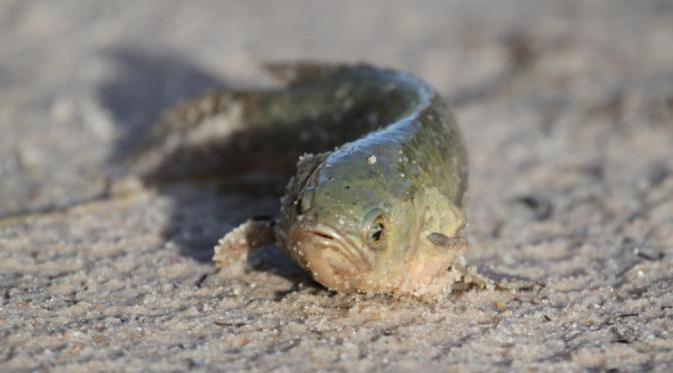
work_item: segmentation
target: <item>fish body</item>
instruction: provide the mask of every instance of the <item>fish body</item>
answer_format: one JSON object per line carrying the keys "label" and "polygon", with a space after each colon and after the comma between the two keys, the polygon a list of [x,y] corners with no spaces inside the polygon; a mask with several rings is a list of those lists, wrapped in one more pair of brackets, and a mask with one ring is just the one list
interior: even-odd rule
{"label": "fish body", "polygon": [[[455,118],[442,98],[424,81],[407,73],[364,65],[309,64],[270,65],[269,70],[286,84],[281,87],[262,90],[226,91],[183,105],[166,116],[150,138],[161,155],[147,158],[142,174],[148,179],[183,179],[187,168],[193,174],[218,172],[222,176],[250,169],[292,176],[281,199],[281,207],[272,232],[278,245],[319,283],[335,291],[431,296],[445,293],[457,277],[452,269],[460,267],[461,251],[467,247],[460,234],[466,223],[462,205],[467,183],[467,156]],[[229,118],[219,124],[207,123],[216,114]],[[167,132],[184,134],[169,142]]]}
{"label": "fish body", "polygon": [[[440,96],[420,79],[405,73],[362,66],[339,68],[319,81],[311,80],[307,83],[318,89],[327,81],[332,80],[352,88],[348,98],[353,102],[369,102],[367,116],[378,119],[372,129],[332,150],[314,155],[305,155],[299,160],[297,174],[289,184],[281,205],[281,212],[276,230],[279,245],[318,282],[336,291],[424,295],[445,292],[451,283],[447,278],[451,266],[465,246],[460,233],[465,224],[462,201],[467,183],[467,162],[465,149],[453,116]],[[376,95],[373,101],[368,95]]]}

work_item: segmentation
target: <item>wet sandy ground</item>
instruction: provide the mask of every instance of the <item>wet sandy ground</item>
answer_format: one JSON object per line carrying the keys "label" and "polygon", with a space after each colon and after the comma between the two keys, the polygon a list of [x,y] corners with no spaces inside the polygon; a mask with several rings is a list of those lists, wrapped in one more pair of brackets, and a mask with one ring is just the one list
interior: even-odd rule
{"label": "wet sandy ground", "polygon": [[[485,371],[535,368],[544,370],[617,369],[673,370],[673,22],[673,4],[669,1],[509,1],[421,2],[389,1],[365,5],[355,1],[325,2],[117,1],[6,1],[0,7],[0,314],[0,370],[59,368],[71,370],[277,369],[290,371],[323,368],[349,370],[434,368]],[[248,217],[270,212],[278,204],[274,198],[236,195],[221,185],[171,185],[157,190],[129,189],[106,195],[110,175],[120,174],[119,160],[162,111],[179,101],[220,87],[269,83],[258,68],[261,61],[305,59],[364,61],[411,71],[432,83],[454,105],[471,157],[471,184],[468,203],[470,262],[539,280],[547,285],[538,292],[471,291],[449,295],[436,304],[335,294],[318,287],[273,248],[251,259],[246,274],[236,276],[216,269],[209,259],[218,237]]]}

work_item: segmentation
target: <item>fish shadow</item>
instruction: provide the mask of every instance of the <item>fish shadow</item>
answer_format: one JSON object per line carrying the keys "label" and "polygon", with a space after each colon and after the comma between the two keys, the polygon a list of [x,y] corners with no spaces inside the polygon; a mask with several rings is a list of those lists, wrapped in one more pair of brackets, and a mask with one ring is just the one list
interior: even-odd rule
{"label": "fish shadow", "polygon": [[[142,146],[150,131],[164,112],[180,102],[202,96],[209,92],[228,90],[231,86],[228,82],[194,63],[174,53],[130,48],[105,51],[105,55],[113,62],[115,69],[114,77],[100,85],[97,94],[98,100],[110,113],[119,129],[120,135],[107,161],[113,178],[129,174],[128,164],[135,154],[143,151]],[[255,189],[250,187],[250,179],[242,183],[234,179],[222,177],[212,180],[144,180],[146,186],[169,198],[171,205],[170,215],[161,233],[163,239],[168,243],[177,247],[181,255],[202,263],[211,263],[215,244],[223,235],[251,216],[274,215],[279,207],[278,195],[283,187],[264,185]],[[274,273],[294,281],[312,283],[301,269],[277,248],[270,248],[257,253],[251,253],[247,259],[250,268]],[[224,142],[217,146],[228,147],[228,143]],[[162,165],[169,164],[172,160],[168,159]]]}

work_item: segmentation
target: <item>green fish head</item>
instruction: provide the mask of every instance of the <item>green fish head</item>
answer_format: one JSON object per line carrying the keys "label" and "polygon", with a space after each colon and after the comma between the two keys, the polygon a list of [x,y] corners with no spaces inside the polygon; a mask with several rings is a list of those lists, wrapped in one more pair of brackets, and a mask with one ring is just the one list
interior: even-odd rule
{"label": "green fish head", "polygon": [[290,185],[288,196],[283,204],[279,236],[281,243],[294,259],[311,274],[316,281],[331,289],[342,291],[354,291],[373,292],[400,287],[405,280],[404,275],[419,256],[425,257],[426,213],[428,200],[423,192],[416,189],[413,175],[404,175],[410,168],[401,166],[399,148],[392,144],[379,143],[374,147],[361,146],[350,148],[346,147],[328,156],[309,156],[300,162],[298,175]]}

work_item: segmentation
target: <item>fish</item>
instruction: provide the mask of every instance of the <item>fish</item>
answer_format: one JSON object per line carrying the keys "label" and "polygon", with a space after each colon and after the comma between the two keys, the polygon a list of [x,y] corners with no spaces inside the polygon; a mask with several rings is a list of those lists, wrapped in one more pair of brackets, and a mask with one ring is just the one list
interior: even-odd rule
{"label": "fish", "polygon": [[[466,226],[464,200],[468,184],[468,161],[466,148],[454,114],[444,99],[428,83],[410,73],[364,64],[332,64],[300,62],[267,64],[265,69],[281,82],[281,86],[261,89],[230,89],[185,103],[168,112],[149,137],[150,149],[161,149],[135,161],[141,165],[143,179],[155,182],[250,172],[289,177],[276,216],[268,219],[249,220],[223,237],[215,249],[213,260],[222,268],[232,264],[238,258],[264,245],[275,243],[317,282],[328,289],[344,293],[358,293],[435,298],[445,295],[458,283],[494,284],[465,264],[462,253],[469,247],[462,233]],[[218,115],[219,121],[208,121]]]}

